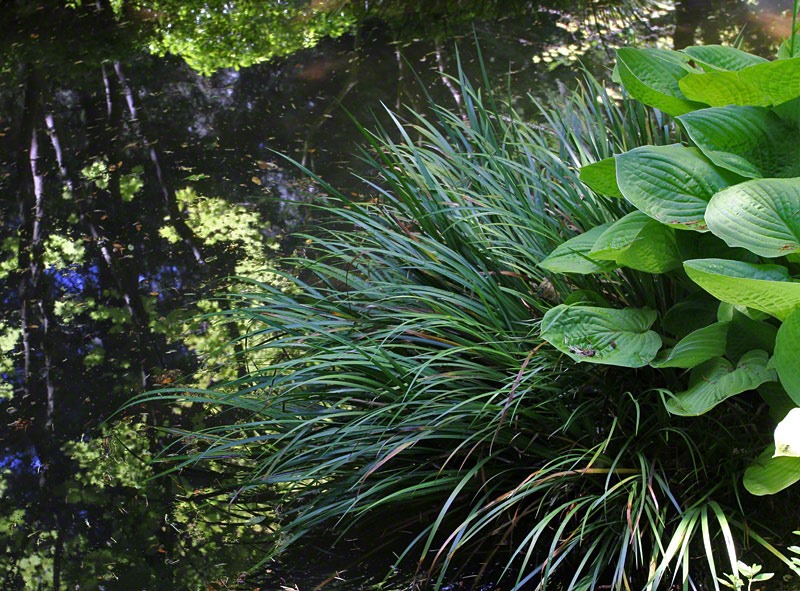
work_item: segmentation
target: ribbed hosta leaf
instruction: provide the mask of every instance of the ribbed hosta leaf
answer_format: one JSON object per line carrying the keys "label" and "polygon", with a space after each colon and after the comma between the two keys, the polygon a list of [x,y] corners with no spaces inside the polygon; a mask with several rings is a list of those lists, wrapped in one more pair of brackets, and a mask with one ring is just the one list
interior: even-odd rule
{"label": "ribbed hosta leaf", "polygon": [[775,447],[774,457],[800,457],[800,408],[793,408],[783,419],[777,426],[774,433]]}
{"label": "ribbed hosta leaf", "polygon": [[792,457],[774,457],[774,447],[770,446],[748,467],[744,474],[743,483],[745,487],[751,494],[759,496],[774,494],[792,485],[800,479],[800,458]]}
{"label": "ribbed hosta leaf", "polygon": [[734,369],[730,362],[721,357],[711,359],[692,370],[689,388],[666,401],[667,411],[677,415],[688,416],[697,416],[705,413],[721,402],[733,396],[756,388],[764,382],[774,381],[776,377],[774,370],[766,368],[770,357],[765,351],[753,350],[744,355]]}
{"label": "ribbed hosta leaf", "polygon": [[705,45],[703,46],[692,46],[684,48],[682,51],[687,54],[697,63],[703,66],[717,70],[730,71],[736,71],[755,64],[766,62],[767,60],[759,56],[751,54],[730,46],[714,45]]}
{"label": "ribbed hosta leaf", "polygon": [[586,232],[570,239],[556,247],[547,257],[540,262],[539,266],[549,271],[557,273],[569,273],[584,274],[608,272],[614,269],[618,266],[612,262],[591,258],[589,254],[596,240],[611,224],[604,224],[593,228]]}
{"label": "ribbed hosta leaf", "polygon": [[796,176],[800,164],[800,144],[796,141],[797,130],[765,107],[730,106],[704,109],[681,115],[678,119],[692,140],[714,164],[748,178]]}
{"label": "ribbed hosta leaf", "polygon": [[609,157],[594,163],[584,166],[580,170],[580,179],[588,186],[598,194],[619,198],[623,197],[617,184],[616,175],[616,166],[614,157]]}
{"label": "ribbed hosta leaf", "polygon": [[678,52],[653,48],[645,49],[623,48],[617,50],[617,72],[620,80],[632,97],[673,116],[705,106],[686,99],[679,85],[679,80],[688,74],[690,70],[688,63],[689,57]]}
{"label": "ribbed hosta leaf", "polygon": [[635,211],[624,216],[605,230],[596,241],[590,254],[593,258],[616,261],[619,265],[650,273],[663,273],[681,266],[682,261],[672,229],[654,220],[640,211]]}
{"label": "ribbed hosta leaf", "polygon": [[656,332],[649,330],[657,316],[655,310],[643,309],[625,309],[621,310],[578,305],[574,306],[560,305],[548,310],[541,322],[542,338],[576,361],[582,361],[627,367],[641,367],[648,364],[655,356],[661,346],[661,340]]}
{"label": "ribbed hosta leaf", "polygon": [[725,353],[729,322],[720,322],[694,331],[682,339],[672,348],[661,352],[650,365],[657,368],[671,367],[686,368],[692,368],[712,358],[721,356]]}
{"label": "ribbed hosta leaf", "polygon": [[709,230],[733,247],[742,247],[762,257],[777,257],[800,251],[800,178],[786,179],[755,179],[727,188],[713,197],[708,206],[705,217]]}
{"label": "ribbed hosta leaf", "polygon": [[776,369],[781,383],[787,393],[798,406],[800,406],[800,308],[797,308],[788,315],[778,330],[775,345],[774,365]]}
{"label": "ribbed hosta leaf", "polygon": [[690,100],[702,102],[712,106],[739,105],[762,106],[766,107],[779,104],[800,96],[800,58],[778,60],[749,66],[734,72],[690,73],[680,79],[679,86],[685,97]]}
{"label": "ribbed hosta leaf", "polygon": [[721,301],[751,308],[765,312],[782,320],[786,318],[800,302],[800,283],[791,281],[786,267],[775,265],[760,265],[724,259],[699,259],[684,261],[684,268],[688,276],[703,289]]}
{"label": "ribbed hosta leaf", "polygon": [[724,188],[738,181],[738,177],[727,171],[719,170],[695,148],[690,148],[675,144],[664,146],[646,146],[634,149],[617,156],[617,182],[624,197],[638,209],[654,219],[671,226],[699,231],[706,231],[705,212],[708,203],[712,196]]}

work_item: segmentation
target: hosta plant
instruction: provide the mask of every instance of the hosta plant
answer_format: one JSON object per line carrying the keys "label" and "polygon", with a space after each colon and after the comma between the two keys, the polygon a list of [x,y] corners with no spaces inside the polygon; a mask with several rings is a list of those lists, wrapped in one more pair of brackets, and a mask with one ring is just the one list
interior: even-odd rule
{"label": "hosta plant", "polygon": [[671,277],[678,301],[662,315],[652,308],[612,308],[601,292],[580,295],[547,311],[541,323],[542,338],[577,362],[636,368],[647,366],[679,374],[678,387],[661,388],[666,409],[674,415],[696,416],[714,412],[730,398],[753,390],[761,395],[777,422],[773,442],[744,473],[744,486],[755,495],[773,494],[800,480],[800,147],[800,38],[786,40],[773,61],[728,46],[691,46],[681,51],[627,48],[619,50],[615,76],[632,97],[675,118],[686,141],[669,145],[641,146],[582,167],[580,179],[599,194],[626,201],[634,210],[612,223],[596,227],[561,244],[540,265],[554,274],[604,274],[612,285],[623,268]]}

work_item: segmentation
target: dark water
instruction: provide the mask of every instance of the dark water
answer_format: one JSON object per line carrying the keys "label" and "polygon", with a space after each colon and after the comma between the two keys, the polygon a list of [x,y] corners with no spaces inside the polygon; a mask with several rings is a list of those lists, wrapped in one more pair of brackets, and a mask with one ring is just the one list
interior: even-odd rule
{"label": "dark water", "polygon": [[[451,79],[458,59],[473,82],[481,78],[475,39],[479,41],[490,87],[523,112],[534,113],[527,95],[548,97],[573,86],[580,61],[599,75],[608,75],[613,47],[629,40],[667,45],[676,43],[733,41],[741,31],[745,45],[768,45],[787,25],[779,6],[738,2],[635,3],[635,15],[594,3],[577,8],[571,3],[477,2],[402,3],[378,2],[376,12],[361,11],[351,33],[265,63],[202,77],[177,56],[156,57],[148,52],[153,14],[132,10],[115,17],[105,3],[83,2],[82,8],[66,9],[61,1],[1,2],[0,69],[0,380],[0,589],[139,590],[365,588],[370,542],[348,543],[338,555],[321,541],[283,564],[270,563],[244,574],[265,552],[258,540],[268,519],[214,492],[215,474],[192,467],[170,477],[149,480],[160,468],[147,463],[170,439],[159,427],[177,428],[215,420],[191,408],[142,405],[102,425],[132,394],[174,383],[200,385],[236,374],[236,363],[218,363],[212,352],[238,335],[209,319],[190,320],[200,314],[225,310],[213,297],[236,273],[274,282],[269,261],[303,247],[293,232],[314,230],[313,204],[324,198],[319,188],[276,153],[287,154],[345,192],[362,193],[369,189],[353,175],[371,176],[355,156],[363,138],[344,110],[368,127],[388,120],[385,109],[425,108],[426,94],[447,107],[458,108],[461,94]],[[203,363],[217,369],[198,378],[192,374]]]}

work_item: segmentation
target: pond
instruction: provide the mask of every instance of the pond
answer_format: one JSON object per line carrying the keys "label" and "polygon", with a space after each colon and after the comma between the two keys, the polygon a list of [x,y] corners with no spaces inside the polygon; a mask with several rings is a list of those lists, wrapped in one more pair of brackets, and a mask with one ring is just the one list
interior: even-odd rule
{"label": "pond", "polygon": [[[302,232],[313,234],[324,192],[287,157],[344,191],[369,198],[371,172],[357,157],[364,139],[355,120],[368,129],[407,107],[424,112],[429,99],[454,109],[464,100],[453,78],[460,64],[468,76],[532,118],[536,111],[529,95],[543,99],[573,88],[582,66],[607,79],[614,48],[628,42],[662,45],[742,41],[747,48],[769,48],[785,31],[784,4],[721,0],[712,3],[633,0],[617,4],[513,1],[231,2],[17,0],[4,3],[0,55],[3,83],[0,87],[0,277],[0,410],[3,414],[0,495],[0,587],[29,590],[362,589],[392,561],[377,557],[363,540],[334,554],[323,537],[285,561],[267,563],[245,574],[267,551],[258,544],[266,521],[215,488],[217,474],[196,466],[153,479],[166,466],[149,461],[171,441],[167,430],[214,423],[194,407],[148,403],[113,414],[136,393],[174,384],[200,387],[242,371],[219,347],[238,339],[234,329],[201,316],[225,311],[215,294],[238,284],[233,275],[277,282],[273,260],[303,248]],[[380,570],[364,568],[374,559]]]}

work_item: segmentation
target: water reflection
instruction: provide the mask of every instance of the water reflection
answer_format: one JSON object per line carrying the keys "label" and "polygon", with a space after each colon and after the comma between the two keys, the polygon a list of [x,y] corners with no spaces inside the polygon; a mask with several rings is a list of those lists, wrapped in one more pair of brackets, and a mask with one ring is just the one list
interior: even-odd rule
{"label": "water reflection", "polygon": [[[472,26],[482,46],[491,84],[521,110],[527,107],[526,94],[556,93],[575,76],[579,49],[585,64],[599,71],[608,63],[608,50],[635,29],[639,38],[669,44],[673,12],[645,2],[637,4],[642,18],[632,25],[621,11],[566,13],[555,4],[545,8],[526,2],[393,2],[353,3],[346,24],[363,23],[355,32],[273,61],[202,78],[176,56],[154,57],[145,48],[160,39],[151,27],[158,15],[176,15],[185,28],[193,22],[179,7],[203,7],[207,3],[165,0],[136,4],[85,0],[78,9],[66,9],[61,1],[15,2],[1,17],[0,62],[5,82],[0,89],[0,184],[3,233],[0,237],[0,409],[4,414],[0,458],[0,532],[7,551],[0,553],[2,589],[251,589],[255,585],[239,575],[259,556],[259,533],[269,525],[256,499],[216,494],[213,467],[188,467],[178,476],[149,480],[160,469],[147,461],[170,440],[162,430],[215,420],[190,407],[145,406],[100,428],[100,423],[133,394],[148,388],[218,379],[243,369],[228,360],[200,379],[191,375],[221,344],[238,338],[237,326],[204,319],[186,324],[192,316],[224,312],[224,304],[211,298],[235,274],[276,282],[270,260],[302,247],[290,234],[314,227],[308,204],[322,199],[319,189],[275,154],[286,153],[337,186],[364,192],[352,173],[370,176],[353,155],[358,133],[339,105],[363,122],[387,116],[380,106],[422,108],[427,93],[443,104],[457,106],[461,97],[448,80],[458,58],[474,80],[480,76]],[[212,70],[220,56],[236,55],[240,65],[262,61],[264,46],[234,52],[223,43],[224,51],[183,48]],[[309,581],[323,566],[312,556],[309,568],[274,567],[271,581],[289,586]],[[684,2],[680,19],[698,17],[693,3]],[[342,21],[330,22],[317,33],[342,32]],[[180,51],[177,26],[166,49]],[[744,2],[726,2],[725,10],[746,11]],[[715,34],[725,41],[736,32],[719,26]],[[230,29],[206,40],[231,40]],[[685,26],[680,33],[692,37],[697,27]],[[460,38],[459,56],[452,46]]]}

